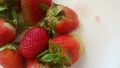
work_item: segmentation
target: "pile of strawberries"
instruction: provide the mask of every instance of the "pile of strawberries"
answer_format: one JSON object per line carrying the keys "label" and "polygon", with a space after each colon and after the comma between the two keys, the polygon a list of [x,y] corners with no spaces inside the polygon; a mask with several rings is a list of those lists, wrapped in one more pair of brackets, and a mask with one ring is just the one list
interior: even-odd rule
{"label": "pile of strawberries", "polygon": [[[79,25],[79,21],[76,13],[71,9],[65,6],[58,4],[53,3],[52,0],[0,0],[0,68],[66,68],[71,65],[77,62],[80,56],[81,46],[79,40],[74,36],[70,34],[72,31],[76,29]],[[22,20],[18,19],[20,14],[22,14],[23,21],[22,22],[20,21]],[[21,38],[19,41],[16,41],[18,36],[21,36],[22,40]],[[21,33],[25,32],[23,33],[25,33],[22,37],[21,34]]]}

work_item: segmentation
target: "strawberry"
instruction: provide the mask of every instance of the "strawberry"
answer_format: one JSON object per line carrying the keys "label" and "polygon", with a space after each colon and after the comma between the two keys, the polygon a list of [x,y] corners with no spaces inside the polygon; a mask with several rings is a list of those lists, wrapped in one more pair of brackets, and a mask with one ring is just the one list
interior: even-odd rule
{"label": "strawberry", "polygon": [[2,48],[0,48],[0,65],[1,67],[0,68],[2,67],[3,68],[24,68],[24,58],[18,53],[19,52],[15,50],[14,46],[10,45],[7,45]]}
{"label": "strawberry", "polygon": [[65,18],[60,19],[57,23],[56,27],[55,28],[56,31],[60,33],[67,33],[73,30],[78,27],[79,23],[79,21],[76,13],[71,9],[67,7],[64,7],[64,8],[61,13],[63,13],[64,17]]}
{"label": "strawberry", "polygon": [[52,3],[52,0],[21,0],[21,4],[22,12],[24,17],[24,21],[30,25],[34,25],[43,18],[46,12],[47,11],[45,11],[41,8],[40,7],[41,4],[47,7],[47,6],[50,7]]}
{"label": "strawberry", "polygon": [[73,64],[78,61],[78,60],[80,56],[80,45],[78,41],[73,37],[75,36],[69,35],[63,35],[56,37],[52,39],[52,42],[58,45],[62,48],[62,54],[60,55],[67,56],[72,63]]}
{"label": "strawberry", "polygon": [[4,20],[0,18],[0,47],[8,43],[10,43],[14,40],[16,33],[15,27],[10,24]]}
{"label": "strawberry", "polygon": [[28,58],[32,58],[36,57],[37,54],[44,50],[48,47],[48,43],[49,37],[45,29],[44,29],[40,27],[34,27],[30,29],[25,33],[25,36],[24,34],[23,38],[20,43],[19,48],[18,48],[20,53],[25,57]]}
{"label": "strawberry", "polygon": [[28,59],[26,64],[26,68],[50,68],[49,65],[45,64],[44,64],[40,62],[36,59]]}
{"label": "strawberry", "polygon": [[77,38],[76,37],[76,36],[71,35],[67,34],[66,35],[62,35],[55,37],[51,40],[49,42],[49,49],[41,53],[37,56],[38,59],[43,62],[50,63],[50,67],[57,68],[66,68],[66,65],[70,65],[76,63],[77,62],[79,58],[81,53],[82,53],[83,49],[82,45],[81,47],[81,42],[78,42]]}
{"label": "strawberry", "polygon": [[68,33],[72,31],[78,27],[79,25],[79,20],[77,15],[75,11],[74,11],[68,7],[61,5],[53,4],[53,6],[48,10],[45,20],[49,23],[47,24],[51,27],[50,28],[54,29],[57,33],[63,34]]}

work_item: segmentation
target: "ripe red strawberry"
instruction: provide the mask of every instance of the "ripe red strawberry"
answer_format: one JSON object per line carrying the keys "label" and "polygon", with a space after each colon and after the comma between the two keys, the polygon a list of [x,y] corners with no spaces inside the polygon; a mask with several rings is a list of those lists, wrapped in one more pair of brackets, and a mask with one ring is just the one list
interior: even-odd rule
{"label": "ripe red strawberry", "polygon": [[67,7],[63,7],[65,8],[62,10],[62,12],[64,16],[63,18],[58,21],[56,26],[55,29],[57,32],[62,33],[67,33],[75,29],[79,26],[79,21],[76,13],[71,9]]}
{"label": "ripe red strawberry", "polygon": [[[73,64],[78,61],[78,60],[80,56],[80,45],[78,41],[73,37],[75,36],[69,35],[63,35],[56,37],[52,39],[52,42],[59,45],[62,49],[62,54],[60,55],[65,56],[67,56],[71,62]],[[67,64],[69,64],[68,62]]]}
{"label": "ripe red strawberry", "polygon": [[49,10],[47,14],[46,20],[50,23],[47,25],[51,25],[49,26],[51,27],[57,32],[61,34],[69,33],[70,32],[75,29],[79,26],[79,20],[77,15],[76,12],[69,8],[65,6],[61,5],[58,5],[56,4],[52,6]]}
{"label": "ripe red strawberry", "polygon": [[15,37],[16,32],[15,27],[8,23],[2,19],[0,17],[0,47],[13,41]]}
{"label": "ripe red strawberry", "polygon": [[36,59],[29,59],[28,61],[27,59],[26,68],[50,68],[49,65],[45,64],[43,64]]}
{"label": "ripe red strawberry", "polygon": [[48,43],[49,37],[45,29],[44,29],[40,27],[34,27],[30,29],[29,29],[24,36],[21,42],[20,43],[19,47],[19,51],[24,57],[28,58],[32,58],[36,57],[37,54],[44,50],[48,47]]}
{"label": "ripe red strawberry", "polygon": [[44,10],[40,8],[40,4],[44,4],[48,6],[49,8],[52,4],[52,0],[21,0],[21,5],[22,11],[24,18],[25,22],[29,24],[30,25],[35,25],[38,21],[42,20],[40,19],[45,16],[46,11],[44,11]]}
{"label": "ripe red strawberry", "polygon": [[1,67],[0,68],[2,67],[3,68],[24,68],[24,60],[22,56],[15,50],[14,49],[10,49],[9,47],[12,47],[10,46],[9,45],[7,49],[7,45],[6,48],[4,50],[0,51],[0,65]]}

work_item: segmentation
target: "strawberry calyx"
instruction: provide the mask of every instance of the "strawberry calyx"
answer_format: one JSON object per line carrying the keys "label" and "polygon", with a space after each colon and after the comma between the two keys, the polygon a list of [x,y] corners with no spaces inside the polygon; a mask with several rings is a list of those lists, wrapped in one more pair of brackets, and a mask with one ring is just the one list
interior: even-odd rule
{"label": "strawberry calyx", "polygon": [[46,18],[45,19],[50,27],[53,29],[54,29],[57,23],[60,19],[64,17],[64,15],[60,12],[62,11],[64,7],[58,5],[54,3],[52,7],[49,9],[48,10],[47,15],[46,13]]}
{"label": "strawberry calyx", "polygon": [[58,45],[53,43],[51,39],[49,42],[49,49],[39,54],[37,57],[41,62],[48,63],[51,67],[56,68],[64,68],[68,67],[65,65],[67,61],[68,62],[71,64],[71,63],[70,59],[66,56],[62,56],[61,53],[62,55],[62,48]]}
{"label": "strawberry calyx", "polygon": [[24,23],[19,21],[19,11],[18,13],[15,9],[14,11],[14,8],[18,0],[0,0],[0,18],[1,18],[13,25],[18,29],[20,30],[24,30],[28,28],[28,25]]}
{"label": "strawberry calyx", "polygon": [[49,7],[45,4],[41,3],[39,5],[42,10],[47,11],[48,11]]}
{"label": "strawberry calyx", "polygon": [[42,4],[40,6],[46,10],[44,11],[47,11],[45,18],[41,21],[36,24],[38,26],[44,27],[47,31],[50,36],[53,37],[57,35],[59,35],[59,33],[55,31],[55,27],[57,23],[60,19],[64,17],[64,14],[60,11],[62,11],[64,7],[56,4],[54,2],[53,5],[48,9],[46,5]]}
{"label": "strawberry calyx", "polygon": [[12,44],[8,44],[0,48],[0,52],[6,49],[15,50],[16,52],[16,49],[15,45]]}
{"label": "strawberry calyx", "polygon": [[60,20],[63,16],[61,12],[62,11],[64,7],[56,4],[54,2],[52,6],[52,7],[47,10],[49,11],[47,11],[45,20],[49,22],[47,23],[52,23],[48,25],[55,26],[51,24],[54,23],[55,23]]}
{"label": "strawberry calyx", "polygon": [[80,38],[79,39],[77,35],[72,35],[75,40],[79,43],[80,47],[80,53],[83,53],[84,51],[84,46],[83,42]]}
{"label": "strawberry calyx", "polygon": [[2,16],[10,20],[13,19],[12,14],[13,8],[16,3],[16,0],[11,0],[13,1],[9,0],[0,0],[0,16]]}

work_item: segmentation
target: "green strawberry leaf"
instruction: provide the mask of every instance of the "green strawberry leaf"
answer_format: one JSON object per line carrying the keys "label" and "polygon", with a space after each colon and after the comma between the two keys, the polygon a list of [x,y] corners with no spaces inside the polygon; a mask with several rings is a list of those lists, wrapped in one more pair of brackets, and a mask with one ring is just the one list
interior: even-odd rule
{"label": "green strawberry leaf", "polygon": [[63,64],[61,67],[62,68],[67,68],[66,65]]}
{"label": "green strawberry leaf", "polygon": [[8,9],[5,7],[0,7],[0,12],[2,12]]}
{"label": "green strawberry leaf", "polygon": [[59,35],[54,29],[50,27],[46,21],[45,20],[40,22],[39,22],[35,25],[38,26],[45,28],[51,38],[53,38],[55,36]]}
{"label": "green strawberry leaf", "polygon": [[0,48],[0,52],[6,49],[8,49],[15,50],[16,52],[16,47],[12,44],[8,44]]}
{"label": "green strawberry leaf", "polygon": [[44,23],[47,23],[48,26],[46,27],[49,27],[49,32],[54,36],[58,35],[58,34],[55,30],[56,25],[59,20],[65,16],[60,12],[62,11],[64,7],[58,5],[54,3],[52,6],[52,7],[49,8],[46,14],[46,17],[43,19],[47,22]]}
{"label": "green strawberry leaf", "polygon": [[60,56],[56,54],[55,59],[54,57],[53,63],[56,63],[54,64],[58,63],[60,63],[58,62],[62,59],[61,58]]}
{"label": "green strawberry leaf", "polygon": [[1,47],[0,50],[0,52],[6,49],[6,47]]}
{"label": "green strawberry leaf", "polygon": [[59,45],[52,42],[52,40],[49,40],[49,49],[39,54],[37,57],[40,61],[50,64],[51,67],[54,68],[66,68],[66,64],[65,66],[66,62],[67,62],[71,63],[68,57],[67,56],[63,56],[61,55],[62,53],[62,49]]}
{"label": "green strawberry leaf", "polygon": [[49,40],[49,52],[52,53],[59,54],[60,55],[62,51],[61,47],[58,45],[53,43],[52,40]]}
{"label": "green strawberry leaf", "polygon": [[46,16],[49,17],[48,19],[52,18],[50,17],[55,17],[59,15],[63,9],[64,7],[58,5],[54,3],[52,7],[48,9]]}
{"label": "green strawberry leaf", "polygon": [[[15,0],[12,0],[12,1],[11,0],[0,0],[1,3],[0,3],[0,17],[3,18],[4,20],[6,20],[6,21],[10,21],[10,24],[12,22],[12,24],[15,24],[13,23],[14,21],[17,22],[17,20],[16,20],[15,15],[17,15],[17,14],[15,14],[15,12],[12,9],[14,7],[14,4],[15,4]],[[15,18],[15,19],[14,18]]]}
{"label": "green strawberry leaf", "polygon": [[44,4],[40,4],[40,6],[42,9],[47,11],[46,16],[47,17],[43,18],[45,19],[39,22],[38,23],[36,26],[40,26],[46,29],[51,38],[55,36],[59,35],[55,30],[56,25],[59,20],[64,17],[63,13],[60,11],[62,11],[64,7],[58,5],[54,3],[53,3],[52,7],[48,8],[49,7]]}
{"label": "green strawberry leaf", "polygon": [[0,14],[0,18],[1,18],[5,19],[4,15]]}
{"label": "green strawberry leaf", "polygon": [[37,58],[38,58],[48,53],[48,50],[47,50],[43,52],[38,55]]}
{"label": "green strawberry leaf", "polygon": [[50,62],[54,60],[54,54],[53,54],[47,53],[49,54],[44,55],[41,59],[42,62]]}
{"label": "green strawberry leaf", "polygon": [[69,64],[73,64],[72,63],[68,57],[67,56],[63,56],[63,58],[62,56],[59,62],[60,64],[60,62],[65,63],[66,63],[66,60]]}
{"label": "green strawberry leaf", "polygon": [[16,11],[12,11],[13,21],[15,25],[18,25],[18,15]]}
{"label": "green strawberry leaf", "polygon": [[51,64],[50,67],[53,68],[66,68],[68,67],[64,64]]}
{"label": "green strawberry leaf", "polygon": [[50,8],[48,6],[42,3],[39,4],[39,5],[41,9],[44,9],[42,10],[46,11]]}
{"label": "green strawberry leaf", "polygon": [[11,13],[10,9],[6,8],[3,9],[3,7],[0,7],[1,11],[0,12],[0,17],[8,19],[9,19],[13,18],[11,17]]}
{"label": "green strawberry leaf", "polygon": [[0,0],[0,17],[2,18],[11,24],[12,24],[18,28],[16,29],[23,30],[24,30],[28,28],[29,26],[25,23],[19,21],[18,16],[19,18],[19,14],[15,9],[14,11],[14,7],[16,4],[17,0]]}
{"label": "green strawberry leaf", "polygon": [[13,44],[9,44],[5,46],[7,47],[6,48],[14,50],[16,50],[16,48]]}
{"label": "green strawberry leaf", "polygon": [[[53,6],[48,12],[49,16],[51,13],[53,16],[57,16],[63,9],[64,7],[58,5],[54,3]],[[55,13],[52,13],[53,12]]]}

